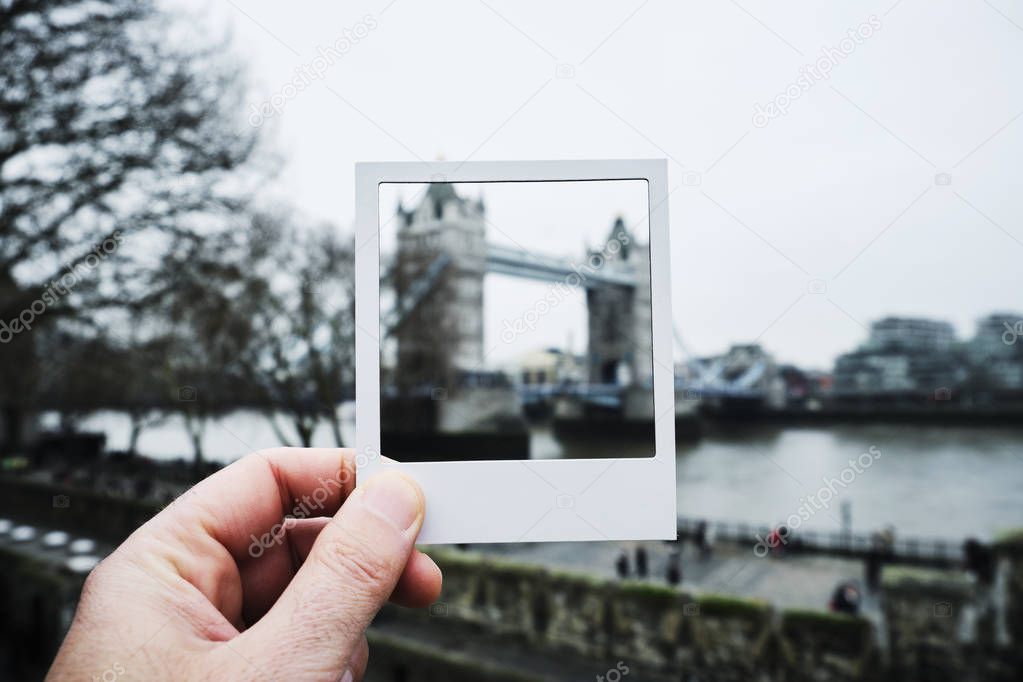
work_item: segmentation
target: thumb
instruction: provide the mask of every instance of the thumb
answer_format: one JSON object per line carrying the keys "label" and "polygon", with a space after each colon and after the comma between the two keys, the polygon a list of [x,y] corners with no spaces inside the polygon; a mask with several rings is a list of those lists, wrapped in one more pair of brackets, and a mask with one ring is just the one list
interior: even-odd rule
{"label": "thumb", "polygon": [[352,493],[335,516],[320,533],[307,559],[271,610],[252,627],[230,642],[230,647],[255,663],[273,679],[341,678],[353,653],[361,646],[365,630],[392,592],[406,565],[423,522],[425,507],[423,495],[417,484],[405,475],[395,472],[384,472],[370,479]]}

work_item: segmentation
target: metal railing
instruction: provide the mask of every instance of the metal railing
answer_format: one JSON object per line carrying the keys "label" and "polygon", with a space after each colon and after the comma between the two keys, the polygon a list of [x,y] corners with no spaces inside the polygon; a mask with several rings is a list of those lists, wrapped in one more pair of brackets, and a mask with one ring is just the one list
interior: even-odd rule
{"label": "metal railing", "polygon": [[[965,561],[964,542],[935,538],[901,537],[887,537],[882,533],[858,533],[804,529],[793,529],[779,542],[774,542],[786,552],[826,555],[861,559],[876,559],[887,563],[942,567],[962,566]],[[678,530],[680,541],[697,539],[702,523],[707,537],[715,543],[744,545],[752,548],[761,543],[769,543],[774,527],[739,522],[717,521],[679,517]]]}

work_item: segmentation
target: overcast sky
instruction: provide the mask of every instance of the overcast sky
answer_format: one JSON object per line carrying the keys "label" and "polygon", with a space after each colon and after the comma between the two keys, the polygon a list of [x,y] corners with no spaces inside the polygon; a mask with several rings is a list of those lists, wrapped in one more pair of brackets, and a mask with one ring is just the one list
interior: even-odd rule
{"label": "overcast sky", "polygon": [[[972,334],[975,319],[992,310],[1023,310],[1023,173],[1023,7],[1007,0],[890,0],[852,3],[690,2],[566,3],[477,1],[419,3],[408,0],[304,4],[215,0],[166,0],[172,6],[198,12],[204,25],[229,26],[252,79],[251,106],[269,99],[314,62],[318,52],[347,34],[361,35],[348,52],[263,123],[287,164],[272,195],[349,229],[353,218],[353,163],[360,160],[669,158],[674,320],[690,352],[710,355],[735,342],[759,341],[780,359],[823,368],[865,338],[865,325],[884,314],[914,314],[948,319],[963,334]],[[784,115],[753,115],[788,90],[793,92]]]}

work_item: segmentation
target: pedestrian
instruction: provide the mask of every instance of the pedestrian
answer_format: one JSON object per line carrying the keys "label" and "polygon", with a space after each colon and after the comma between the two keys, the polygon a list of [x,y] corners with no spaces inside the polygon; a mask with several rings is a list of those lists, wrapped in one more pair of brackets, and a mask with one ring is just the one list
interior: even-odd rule
{"label": "pedestrian", "polygon": [[712,551],[708,536],[708,525],[706,520],[700,520],[697,525],[694,536],[695,544],[702,559],[706,559],[710,557]]}
{"label": "pedestrian", "polygon": [[781,524],[772,530],[768,536],[767,544],[772,554],[781,555],[784,551],[784,546],[788,541],[789,532],[785,524]]}
{"label": "pedestrian", "polygon": [[838,584],[834,590],[829,604],[831,611],[851,615],[857,615],[859,611],[861,600],[861,596],[860,591],[854,583],[848,581]]}
{"label": "pedestrian", "polygon": [[681,583],[682,579],[681,553],[677,550],[673,550],[669,553],[666,574],[666,580],[671,585],[677,585]]}
{"label": "pedestrian", "polygon": [[975,538],[968,538],[963,545],[963,551],[967,570],[975,574],[981,584],[987,586],[993,584],[995,575],[995,562],[993,553],[990,548]]}
{"label": "pedestrian", "polygon": [[646,578],[648,574],[648,559],[647,552],[644,546],[640,545],[636,547],[635,554],[636,569],[637,577],[642,578]]}
{"label": "pedestrian", "polygon": [[619,578],[627,578],[629,575],[629,560],[628,555],[625,550],[621,550],[615,562],[616,571]]}
{"label": "pedestrian", "polygon": [[873,548],[868,552],[865,564],[866,581],[868,589],[872,591],[877,589],[880,584],[880,579],[882,567],[882,561],[879,552]]}

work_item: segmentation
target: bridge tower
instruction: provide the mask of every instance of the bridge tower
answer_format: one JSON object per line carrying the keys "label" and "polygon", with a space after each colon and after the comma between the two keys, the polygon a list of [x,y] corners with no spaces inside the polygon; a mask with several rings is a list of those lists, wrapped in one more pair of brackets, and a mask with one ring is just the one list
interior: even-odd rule
{"label": "bridge tower", "polygon": [[486,270],[485,209],[482,199],[473,201],[458,195],[450,183],[431,183],[417,207],[407,209],[399,203],[396,219],[400,221],[393,275],[398,308],[403,305],[403,299],[410,299],[424,286],[423,279],[433,277],[428,292],[412,306],[409,315],[395,331],[397,342],[396,380],[404,390],[447,386],[458,371],[479,369],[483,359],[483,281]]}
{"label": "bridge tower", "polygon": [[595,384],[617,384],[626,386],[649,387],[652,381],[652,336],[650,262],[648,244],[638,242],[621,217],[617,217],[605,243],[588,254],[588,268],[607,274],[620,272],[633,278],[635,286],[624,286],[603,282],[587,287],[589,349],[588,356],[588,380]]}

